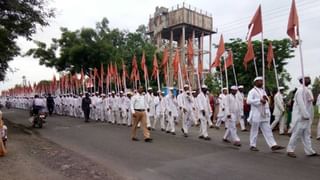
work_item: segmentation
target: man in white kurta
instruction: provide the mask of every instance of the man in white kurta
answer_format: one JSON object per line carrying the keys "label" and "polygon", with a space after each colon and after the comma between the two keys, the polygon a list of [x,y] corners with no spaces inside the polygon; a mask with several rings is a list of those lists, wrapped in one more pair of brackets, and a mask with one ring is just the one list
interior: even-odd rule
{"label": "man in white kurta", "polygon": [[304,82],[305,80],[305,86],[303,86],[303,77],[300,77],[299,80],[301,85],[302,86],[298,88],[296,93],[295,93],[293,109],[292,114],[293,121],[295,122],[292,128],[292,134],[290,138],[290,140],[287,147],[287,155],[294,158],[296,157],[295,153],[294,153],[298,139],[301,138],[304,148],[305,154],[309,156],[314,156],[318,154],[313,150],[311,142],[310,133],[310,121],[312,117],[311,113],[314,113],[311,111],[313,107],[313,98],[308,91],[307,87],[310,85],[311,81],[310,77],[305,77]]}
{"label": "man in white kurta", "polygon": [[184,97],[183,95],[183,107],[182,105],[183,113],[183,118],[182,129],[181,129],[184,135],[184,137],[188,137],[189,130],[194,122],[194,114],[193,112],[195,108],[194,101],[194,99],[191,93],[191,91],[187,91],[184,93],[186,93]]}
{"label": "man in white kurta", "polygon": [[155,108],[156,106],[155,120],[152,128],[155,129],[156,127],[156,123],[159,122],[160,124],[161,131],[165,131],[165,122],[164,118],[165,114],[165,101],[163,96],[164,92],[163,94],[160,90],[158,93],[158,95],[155,99]]}
{"label": "man in white kurta", "polygon": [[284,149],[284,147],[280,146],[278,146],[274,138],[270,125],[270,117],[271,115],[267,95],[265,91],[262,87],[263,87],[263,78],[261,77],[257,77],[254,81],[254,88],[253,88],[249,91],[247,99],[247,103],[251,106],[250,113],[248,120],[249,121],[251,125],[250,134],[250,150],[253,151],[259,151],[256,146],[259,130],[260,129],[268,145],[271,149],[273,151]]}
{"label": "man in white kurta", "polygon": [[236,93],[236,97],[238,101],[240,110],[240,115],[239,119],[241,130],[242,131],[247,131],[245,122],[244,117],[244,96],[243,89],[244,91],[244,86],[240,85],[238,88],[238,92]]}
{"label": "man in white kurta", "polygon": [[238,88],[235,86],[233,86],[229,89],[231,89],[231,93],[226,96],[225,101],[226,124],[226,128],[227,128],[223,138],[224,143],[225,142],[230,142],[230,141],[236,146],[241,146],[240,139],[237,134],[237,130],[236,125],[237,120],[239,119],[241,115],[240,110],[241,112],[240,104],[237,98],[237,94]]}
{"label": "man in white kurta", "polygon": [[212,112],[210,104],[208,95],[207,94],[207,86],[205,85],[203,85],[200,92],[197,97],[197,101],[199,110],[200,126],[200,134],[199,138],[202,139],[207,140],[211,140],[211,139],[208,135],[208,130],[207,132],[208,126],[208,121],[210,121],[210,115]]}
{"label": "man in white kurta", "polygon": [[115,124],[115,123],[119,121],[117,118],[118,116],[117,114],[119,109],[118,108],[118,97],[116,96],[114,91],[112,91],[112,93],[110,97],[109,98],[109,105],[110,115],[110,119],[111,123]]}
{"label": "man in white kurta", "polygon": [[174,95],[173,92],[174,89],[172,88],[170,88],[170,92],[168,94],[165,98],[165,104],[167,116],[168,123],[166,128],[166,132],[169,133],[173,134],[171,135],[176,135],[175,130],[175,119],[177,119],[178,115],[177,104],[177,100]]}
{"label": "man in white kurta", "polygon": [[146,100],[147,104],[148,102],[149,111],[147,113],[147,126],[150,131],[151,129],[151,127],[154,121],[155,111],[154,97],[152,88],[150,87],[149,86],[148,91],[145,96]]}
{"label": "man in white kurta", "polygon": [[225,111],[225,101],[224,101],[227,94],[228,94],[228,89],[223,87],[222,92],[219,96],[218,100],[219,106],[219,110],[217,116],[217,121],[215,125],[217,129],[219,129],[221,125],[221,123],[225,121],[226,116]]}
{"label": "man in white kurta", "polygon": [[282,135],[284,134],[285,130],[285,106],[283,98],[283,95],[284,87],[279,87],[279,91],[276,94],[274,98],[274,108],[273,115],[275,116],[275,120],[272,122],[271,127],[273,129],[275,128],[278,123],[279,123],[279,134]]}

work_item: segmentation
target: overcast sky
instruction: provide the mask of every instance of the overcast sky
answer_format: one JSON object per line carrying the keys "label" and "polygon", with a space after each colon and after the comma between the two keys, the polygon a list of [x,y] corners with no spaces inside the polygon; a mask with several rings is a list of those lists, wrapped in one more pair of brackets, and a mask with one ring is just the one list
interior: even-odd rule
{"label": "overcast sky", "polygon": [[[135,31],[139,24],[143,24],[147,25],[150,14],[153,14],[156,6],[162,6],[170,8],[184,2],[209,13],[213,14],[213,22],[214,28],[218,28],[218,34],[213,36],[213,43],[218,43],[220,34],[223,33],[225,41],[231,38],[245,38],[248,23],[256,10],[259,4],[262,4],[262,9],[264,32],[264,37],[270,39],[279,39],[287,37],[286,32],[287,22],[291,0],[188,0],[185,1],[167,0],[76,0],[51,0],[50,6],[57,9],[57,13],[56,18],[51,20],[49,27],[42,28],[32,37],[36,40],[50,43],[52,38],[60,38],[60,27],[66,27],[71,30],[75,30],[84,27],[95,27],[95,23],[99,21],[104,17],[108,18],[110,22],[110,27]],[[320,75],[320,42],[319,30],[320,26],[320,0],[296,0],[300,22],[300,30],[303,41],[302,45],[306,72],[313,77]],[[56,72],[54,69],[44,67],[39,65],[38,60],[28,57],[17,57],[9,63],[10,67],[17,70],[13,73],[8,73],[6,80],[1,83],[0,90],[8,89],[16,84],[21,83],[23,74],[32,83],[45,79],[50,80]],[[300,64],[298,51],[296,51],[296,57],[290,60],[287,69],[293,78],[293,81],[289,85],[292,87],[297,85],[296,79],[300,74]],[[19,38],[18,43],[24,53],[30,48],[35,47],[34,43]],[[217,49],[213,49],[213,58]]]}

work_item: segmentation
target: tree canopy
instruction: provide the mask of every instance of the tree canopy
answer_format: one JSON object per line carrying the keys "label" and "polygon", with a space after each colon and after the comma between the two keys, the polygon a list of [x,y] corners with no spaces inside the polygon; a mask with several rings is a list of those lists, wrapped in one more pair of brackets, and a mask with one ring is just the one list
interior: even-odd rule
{"label": "tree canopy", "polygon": [[17,45],[16,41],[18,37],[23,37],[28,40],[32,40],[32,36],[36,31],[37,25],[44,26],[48,26],[49,24],[48,20],[54,16],[54,9],[50,9],[46,7],[47,3],[43,0],[1,0],[0,3],[0,81],[4,80],[6,72],[8,68],[8,62],[12,60],[16,56],[20,54],[20,49]]}

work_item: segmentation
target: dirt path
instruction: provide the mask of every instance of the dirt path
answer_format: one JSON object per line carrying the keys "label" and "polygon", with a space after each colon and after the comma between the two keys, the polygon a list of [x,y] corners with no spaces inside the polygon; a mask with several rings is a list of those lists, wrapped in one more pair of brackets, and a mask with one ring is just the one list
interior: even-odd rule
{"label": "dirt path", "polygon": [[20,179],[29,180],[62,180],[77,179],[81,180],[96,179],[113,179],[117,180],[122,178],[111,170],[107,169],[101,165],[93,162],[88,159],[62,147],[34,134],[30,134],[26,133],[25,129],[14,124],[11,124],[6,121],[9,129],[9,136],[8,149],[9,153],[4,157],[0,157],[0,180],[22,180]]}

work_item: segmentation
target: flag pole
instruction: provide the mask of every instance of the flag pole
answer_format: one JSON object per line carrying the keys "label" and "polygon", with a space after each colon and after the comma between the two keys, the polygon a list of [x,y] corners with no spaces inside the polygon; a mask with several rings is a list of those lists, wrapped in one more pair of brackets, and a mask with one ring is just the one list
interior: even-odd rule
{"label": "flag pole", "polygon": [[221,86],[221,90],[223,87],[223,80],[222,67],[220,62],[220,72]]}
{"label": "flag pole", "polygon": [[275,76],[277,88],[278,92],[279,90],[279,80],[278,76],[277,69],[274,57],[273,60],[272,58],[273,62]]}
{"label": "flag pole", "polygon": [[235,70],[234,64],[232,64],[233,74],[234,74],[235,82],[236,86],[238,86],[237,78]]}
{"label": "flag pole", "polygon": [[305,87],[305,80],[304,65],[303,60],[302,45],[302,41],[300,35],[300,33],[298,37],[299,41],[299,49],[300,59],[301,69],[301,73],[303,78],[302,79],[303,83],[303,87]]}
{"label": "flag pole", "polygon": [[254,65],[255,69],[256,77],[258,76],[258,72],[257,67],[256,58],[254,57],[253,61],[254,59]]}
{"label": "flag pole", "polygon": [[266,85],[265,78],[265,64],[264,49],[264,45],[263,30],[261,33],[261,45],[262,59],[262,69],[263,83],[263,89],[265,89],[265,83]]}
{"label": "flag pole", "polygon": [[157,79],[158,91],[160,91],[160,85],[159,72],[159,68],[157,71]]}
{"label": "flag pole", "polygon": [[228,76],[226,62],[227,58],[225,56],[224,59],[224,67],[225,71],[226,85],[227,91],[229,91],[228,84]]}
{"label": "flag pole", "polygon": [[199,90],[201,87],[200,78],[199,71],[199,67],[197,67],[197,78]]}

